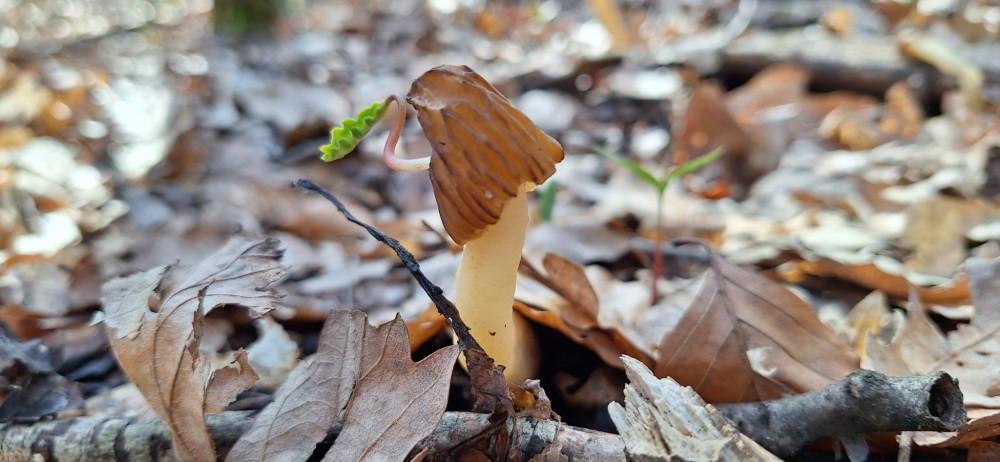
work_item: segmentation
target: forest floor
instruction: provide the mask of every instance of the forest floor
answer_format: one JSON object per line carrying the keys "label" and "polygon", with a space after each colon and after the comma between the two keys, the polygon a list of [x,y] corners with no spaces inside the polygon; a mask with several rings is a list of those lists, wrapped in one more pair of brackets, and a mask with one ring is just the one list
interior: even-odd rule
{"label": "forest floor", "polygon": [[[636,410],[643,370],[674,379],[711,404],[742,403],[767,401],[831,387],[861,368],[896,377],[935,377],[930,399],[954,377],[959,422],[931,432],[908,421],[873,427],[843,423],[806,448],[791,448],[798,460],[831,460],[843,445],[853,459],[870,450],[869,460],[999,460],[1000,443],[1000,59],[1000,8],[991,2],[724,1],[630,2],[290,1],[273,25],[214,32],[212,2],[205,0],[30,0],[0,7],[0,336],[0,434],[83,417],[162,419],[163,458],[250,451],[299,449],[301,458],[341,460],[392,445],[401,456],[442,460],[470,450],[490,459],[506,451],[508,427],[482,422],[476,435],[429,443],[431,431],[482,406],[482,378],[454,363],[453,331],[399,257],[320,196],[293,187],[298,179],[308,179],[335,195],[356,218],[396,239],[411,253],[426,278],[453,300],[461,249],[446,232],[427,172],[393,172],[379,158],[391,124],[381,122],[346,158],[327,164],[318,158],[333,126],[393,94],[406,94],[415,78],[440,65],[468,65],[566,150],[553,176],[529,195],[530,217],[512,306],[532,324],[539,383],[513,389],[515,415],[608,436],[604,449],[637,456],[638,442],[668,439],[656,424],[626,424],[608,404]],[[248,414],[289,397],[338,404],[316,422],[309,444],[272,441],[251,430]],[[328,383],[299,382],[304,366],[329,367],[331,354],[360,361],[340,396],[301,398],[307,389],[337,389]],[[225,409],[239,430],[229,443],[186,441],[182,429],[205,414]],[[413,158],[433,150],[411,110],[397,152]],[[0,460],[21,460],[39,450],[52,458],[57,450],[0,436]],[[722,147],[723,155],[703,168],[657,185],[673,168]],[[520,456],[555,460],[572,452],[570,443],[549,442]],[[366,340],[384,334],[382,355],[399,354],[385,371]],[[717,441],[730,450],[740,437],[734,426],[718,423]],[[300,428],[271,414],[270,430]],[[808,415],[802,426],[831,425],[823,416]],[[373,418],[402,403],[407,411],[386,419]],[[704,402],[681,399],[701,416]],[[681,458],[709,458],[677,447]],[[656,252],[664,258],[660,275],[653,270]]]}

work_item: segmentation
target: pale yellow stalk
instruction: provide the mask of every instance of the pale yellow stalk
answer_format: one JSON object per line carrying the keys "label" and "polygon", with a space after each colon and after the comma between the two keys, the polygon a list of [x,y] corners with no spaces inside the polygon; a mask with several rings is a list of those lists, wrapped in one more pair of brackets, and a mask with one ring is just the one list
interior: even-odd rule
{"label": "pale yellow stalk", "polygon": [[462,260],[456,275],[457,294],[455,304],[462,318],[484,350],[498,364],[506,366],[505,375],[509,382],[520,384],[523,380],[534,377],[538,366],[537,342],[527,321],[513,311],[513,299],[518,268],[528,220],[527,194],[523,186],[520,193],[506,204],[497,223],[486,228],[480,236],[466,243]]}

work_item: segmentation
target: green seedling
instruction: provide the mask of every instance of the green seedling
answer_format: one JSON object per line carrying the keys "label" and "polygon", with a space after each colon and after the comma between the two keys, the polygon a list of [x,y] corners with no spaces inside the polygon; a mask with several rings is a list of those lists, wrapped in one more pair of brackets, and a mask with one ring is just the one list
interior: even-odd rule
{"label": "green seedling", "polygon": [[662,273],[663,210],[665,190],[670,180],[692,173],[710,164],[723,154],[724,150],[722,147],[717,148],[709,153],[695,158],[668,170],[660,179],[640,165],[599,145],[591,147],[599,154],[615,162],[630,171],[639,178],[656,189],[657,193],[656,224],[653,261],[653,277],[651,293],[651,303],[655,304],[658,299],[657,283]]}
{"label": "green seedling", "polygon": [[330,133],[330,143],[320,148],[323,154],[321,159],[328,162],[340,159],[352,152],[362,139],[385,115],[388,109],[389,100],[377,102],[364,109],[353,119],[348,119],[342,122],[340,126],[334,127]]}
{"label": "green seedling", "polygon": [[538,198],[538,211],[540,222],[550,222],[552,218],[552,214],[559,185],[557,181],[554,180],[550,180],[548,185],[542,190]]}
{"label": "green seedling", "polygon": [[395,147],[401,135],[406,120],[406,106],[403,97],[399,95],[392,95],[381,102],[377,102],[364,109],[353,119],[347,119],[339,126],[332,129],[330,133],[330,143],[320,148],[322,153],[321,160],[328,162],[338,160],[350,153],[356,148],[362,138],[386,115],[390,102],[396,101],[397,106],[397,117],[383,150],[383,159],[386,165],[394,170],[410,172],[425,170],[429,167],[430,157],[425,157],[414,159],[405,159],[397,157],[395,153]]}

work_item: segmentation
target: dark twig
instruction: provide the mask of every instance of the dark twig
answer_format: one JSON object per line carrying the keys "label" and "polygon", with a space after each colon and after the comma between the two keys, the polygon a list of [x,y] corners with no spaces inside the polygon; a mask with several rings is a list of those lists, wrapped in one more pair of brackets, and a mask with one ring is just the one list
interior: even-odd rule
{"label": "dark twig", "polygon": [[362,227],[373,237],[393,250],[403,263],[405,267],[413,276],[424,291],[430,298],[438,310],[447,320],[458,337],[458,343],[463,352],[469,349],[482,349],[469,332],[468,328],[462,320],[454,304],[444,296],[441,288],[428,280],[421,270],[414,256],[397,240],[385,234],[376,228],[356,219],[335,196],[310,180],[300,179],[294,184],[298,188],[308,192],[317,193],[332,203],[349,221]]}
{"label": "dark twig", "polygon": [[786,398],[761,402],[715,405],[725,416],[734,421],[740,431],[770,451],[780,456],[794,453],[810,442],[825,439],[838,439],[845,443],[851,460],[862,460],[868,451],[861,435],[878,432],[913,431],[952,431],[965,423],[966,413],[957,381],[942,371],[915,377],[889,377],[874,371],[859,369],[840,382],[822,389]]}
{"label": "dark twig", "polygon": [[[319,194],[330,202],[350,221],[362,227],[375,239],[391,248],[397,255],[455,332],[460,347],[465,356],[472,383],[473,393],[476,397],[475,410],[479,412],[489,412],[493,414],[492,419],[498,424],[514,414],[512,398],[508,390],[501,366],[495,366],[494,361],[484,352],[463,321],[453,303],[444,296],[441,288],[434,284],[423,274],[415,257],[398,241],[375,228],[355,218],[334,195],[310,180],[300,179],[295,182],[295,186],[305,191]],[[502,441],[500,447],[506,447],[507,443]]]}

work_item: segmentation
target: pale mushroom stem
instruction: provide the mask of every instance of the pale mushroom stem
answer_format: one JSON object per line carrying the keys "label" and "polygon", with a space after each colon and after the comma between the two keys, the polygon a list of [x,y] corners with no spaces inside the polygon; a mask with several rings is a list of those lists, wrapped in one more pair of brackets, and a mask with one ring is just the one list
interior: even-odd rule
{"label": "pale mushroom stem", "polygon": [[386,99],[396,102],[397,117],[384,146],[383,153],[383,159],[385,164],[393,170],[409,172],[414,172],[428,169],[430,162],[430,156],[420,158],[410,159],[403,159],[396,156],[395,149],[405,124],[406,114],[406,106],[405,101],[402,96],[395,94]]}
{"label": "pale mushroom stem", "polygon": [[466,243],[463,256],[456,277],[457,291],[455,304],[463,319],[485,352],[499,364],[506,367],[505,374],[509,382],[520,384],[524,380],[534,376],[538,366],[537,342],[528,322],[512,309],[516,278],[528,220],[527,190],[523,185],[518,195],[506,204],[497,222],[485,229],[479,237]]}

